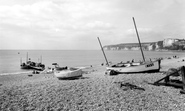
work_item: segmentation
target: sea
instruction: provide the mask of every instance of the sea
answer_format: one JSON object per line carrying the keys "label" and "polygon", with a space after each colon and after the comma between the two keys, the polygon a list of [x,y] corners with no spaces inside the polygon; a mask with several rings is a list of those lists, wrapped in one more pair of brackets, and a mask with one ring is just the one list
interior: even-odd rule
{"label": "sea", "polygon": [[[54,63],[58,63],[61,67],[65,66],[72,67],[88,67],[99,66],[106,63],[105,58],[101,50],[0,50],[0,75],[4,75],[17,74],[30,72],[30,70],[24,70],[19,67],[22,62],[26,62],[27,55],[28,53],[28,58],[32,61],[37,62],[41,62],[45,64],[46,68],[51,67],[49,68],[53,68],[55,67],[51,64]],[[118,62],[125,62],[130,61],[134,59],[135,61],[139,61],[143,59],[140,51],[131,51],[121,50],[117,50],[115,51],[105,51],[105,54],[109,62],[117,63]],[[180,57],[181,57],[185,56],[185,52],[175,51],[144,51],[144,55],[146,60],[157,58],[166,58],[175,56]]]}

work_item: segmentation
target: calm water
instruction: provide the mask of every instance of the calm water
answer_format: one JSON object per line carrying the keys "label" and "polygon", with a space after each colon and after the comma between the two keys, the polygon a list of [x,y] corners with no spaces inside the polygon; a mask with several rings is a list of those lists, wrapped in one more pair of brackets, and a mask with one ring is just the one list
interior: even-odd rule
{"label": "calm water", "polygon": [[[25,72],[28,70],[24,70],[20,69],[20,61],[22,57],[22,62],[26,62],[26,55],[28,51],[28,53],[29,58],[33,61],[37,62],[41,61],[41,55],[42,57],[42,63],[44,63],[46,67],[55,67],[51,65],[53,64],[51,63],[57,63],[61,66],[83,67],[87,67],[91,65],[93,66],[98,65],[102,64],[100,63],[105,63],[105,60],[101,50],[0,50],[0,75],[5,74],[17,74],[21,72]],[[138,60],[142,60],[142,57],[140,51],[107,51],[104,53],[106,53],[108,60],[113,62],[128,61],[133,59]],[[158,58],[163,57],[163,58],[167,57],[171,57],[175,55],[180,57],[185,56],[185,52],[161,52],[149,51],[145,51],[144,54],[146,59],[153,58]]]}

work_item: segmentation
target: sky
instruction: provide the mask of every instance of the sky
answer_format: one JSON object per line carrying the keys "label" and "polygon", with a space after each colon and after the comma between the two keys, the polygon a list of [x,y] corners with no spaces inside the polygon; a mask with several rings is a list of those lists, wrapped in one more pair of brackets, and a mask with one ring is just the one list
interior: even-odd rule
{"label": "sky", "polygon": [[185,14],[182,13],[185,9],[185,0],[0,0],[0,50],[13,49],[18,49],[25,50],[29,49],[38,50],[95,50],[100,48],[97,37],[99,37],[103,46],[108,45],[124,43],[138,43],[136,34],[132,18],[133,16],[135,19],[141,42],[154,42],[163,40],[166,38],[175,38],[184,39],[185,31]]}

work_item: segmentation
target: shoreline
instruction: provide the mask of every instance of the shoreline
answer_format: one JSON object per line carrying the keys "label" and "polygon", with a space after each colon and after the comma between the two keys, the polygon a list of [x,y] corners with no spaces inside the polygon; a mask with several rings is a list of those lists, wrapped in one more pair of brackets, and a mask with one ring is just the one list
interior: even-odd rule
{"label": "shoreline", "polygon": [[170,68],[176,68],[182,66],[185,62],[182,61],[185,57],[181,57],[177,58],[166,59],[162,60],[161,64],[162,70],[158,73],[152,73],[130,74],[121,74],[114,76],[109,76],[105,75],[105,66],[98,66],[88,67],[83,69],[83,77],[78,79],[70,80],[59,80],[52,74],[33,74],[33,76],[29,77],[28,74],[6,75],[0,75],[0,109],[3,110],[75,110],[138,110],[185,110],[185,95],[178,93],[182,89],[166,86],[155,86],[148,83],[153,83],[158,80],[165,76],[162,72],[166,71]]}
{"label": "shoreline", "polygon": [[[10,72],[0,73],[0,76],[5,75],[15,75],[24,74],[28,74],[34,72],[31,70],[24,70],[26,71],[14,72]],[[185,61],[185,57],[179,57],[175,58],[171,57],[162,57],[162,62],[163,61],[165,60],[170,60],[172,61],[170,62],[176,62],[173,60],[178,60],[180,62],[184,62],[182,60],[184,59]],[[90,65],[80,66],[78,67],[77,65],[77,68],[81,68],[84,69],[94,67],[98,67],[103,66],[101,64],[103,63],[99,63],[99,65]],[[150,58],[155,61],[157,59],[161,59],[161,58]],[[45,70],[44,71],[40,71],[41,73],[45,73],[43,72],[47,70]],[[169,61],[166,63],[169,63],[170,61]],[[107,64],[105,63],[104,63],[102,64]],[[167,62],[165,61],[165,63]],[[167,64],[164,64],[166,65],[167,65]]]}

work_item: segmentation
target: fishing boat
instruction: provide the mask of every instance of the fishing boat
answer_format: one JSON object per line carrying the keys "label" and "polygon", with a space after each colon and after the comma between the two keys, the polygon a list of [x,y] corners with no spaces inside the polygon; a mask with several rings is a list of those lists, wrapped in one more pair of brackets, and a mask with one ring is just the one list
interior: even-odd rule
{"label": "fishing boat", "polygon": [[21,66],[21,69],[31,69],[35,70],[42,71],[45,69],[45,65],[41,63],[31,62],[33,61],[29,61],[25,63],[23,63],[19,66]]}
{"label": "fishing boat", "polygon": [[43,71],[45,69],[45,65],[43,64],[41,63],[43,62],[39,62],[39,63],[31,61],[31,59],[28,60],[28,52],[27,55],[26,62],[24,63],[22,63],[22,58],[21,60],[21,64],[20,65],[21,69],[30,69],[34,70]]}
{"label": "fishing boat", "polygon": [[107,72],[111,73],[115,73],[113,72],[118,73],[143,73],[148,72],[146,73],[155,72],[159,72],[160,68],[160,64],[161,60],[157,60],[155,61],[141,62],[125,63],[120,63],[110,66],[106,67],[107,71]]}
{"label": "fishing boat", "polygon": [[71,68],[73,67],[65,69],[58,71],[59,70],[54,71],[54,75],[59,79],[68,79],[82,77],[82,69],[80,68]]}
{"label": "fishing boat", "polygon": [[145,73],[155,72],[159,72],[161,67],[160,66],[161,61],[160,59],[153,61],[145,61],[145,59],[141,45],[138,32],[137,29],[134,17],[133,16],[133,20],[137,36],[141,52],[143,58],[143,62],[138,62],[124,63],[120,63],[109,66],[109,64],[104,51],[100,41],[98,37],[98,40],[99,42],[104,56],[108,66],[106,67],[107,71],[110,75],[121,73],[140,73],[147,72]]}

